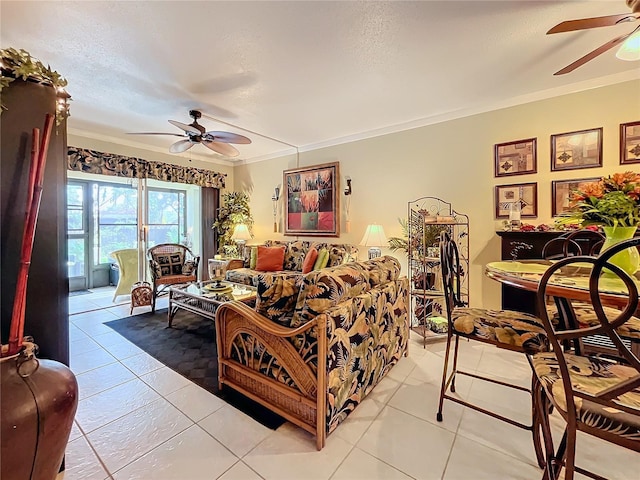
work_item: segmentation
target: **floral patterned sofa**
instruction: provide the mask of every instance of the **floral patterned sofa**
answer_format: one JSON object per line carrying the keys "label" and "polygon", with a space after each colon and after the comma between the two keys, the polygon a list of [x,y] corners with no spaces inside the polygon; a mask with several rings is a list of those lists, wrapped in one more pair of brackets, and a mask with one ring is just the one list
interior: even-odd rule
{"label": "floral patterned sofa", "polygon": [[[358,252],[357,247],[347,244],[330,244],[321,242],[297,241],[285,242],[268,240],[262,245],[267,246],[273,246],[286,245],[283,272],[297,272],[299,276],[302,276],[302,268],[305,257],[310,248],[315,247],[318,251],[324,248],[328,249],[329,256],[328,267],[336,266],[351,261],[357,260]],[[255,285],[257,278],[262,272],[249,268],[251,247],[247,246],[244,250],[244,268],[228,270],[225,275],[226,280],[248,285]]]}
{"label": "floral patterned sofa", "polygon": [[342,264],[301,275],[297,273],[277,272],[260,274],[256,282],[258,295],[255,309],[236,301],[226,303],[219,307],[216,318],[220,386],[230,386],[315,435],[318,451],[324,446],[326,438],[356,407],[407,351],[409,332],[408,309],[408,279],[400,276],[400,264],[394,257],[384,256],[372,260]]}

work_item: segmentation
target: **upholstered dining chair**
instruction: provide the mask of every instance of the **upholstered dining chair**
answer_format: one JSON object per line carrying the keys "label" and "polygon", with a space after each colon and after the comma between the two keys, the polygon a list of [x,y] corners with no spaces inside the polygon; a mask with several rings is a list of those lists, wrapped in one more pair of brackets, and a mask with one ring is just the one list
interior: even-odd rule
{"label": "upholstered dining chair", "polygon": [[[543,247],[542,256],[546,259],[556,260],[570,256],[581,255],[598,256],[605,239],[603,234],[591,230],[583,229],[567,233],[550,241]],[[555,301],[547,301],[547,312],[551,320],[556,326],[560,325],[563,328],[587,327],[600,324],[590,302],[579,301],[569,302],[564,299],[555,298]],[[592,353],[615,354],[615,347],[603,336],[595,335],[584,339],[575,341],[579,352]],[[609,306],[603,306],[604,313],[609,319],[619,315],[619,309]],[[640,324],[640,319],[633,316],[630,320],[632,324]]]}
{"label": "upholstered dining chair", "polygon": [[[640,325],[632,323],[639,306],[638,283],[631,276],[609,262],[612,256],[624,249],[640,245],[640,238],[635,238],[616,245],[602,252],[599,257],[587,256],[567,257],[556,262],[542,275],[537,293],[537,301],[542,313],[541,317],[549,340],[552,351],[535,353],[531,357],[535,373],[542,387],[538,392],[539,396],[535,403],[542,426],[545,449],[545,478],[554,480],[561,477],[564,466],[564,480],[573,480],[575,472],[601,479],[575,465],[577,432],[581,431],[612,443],[640,452],[640,360],[622,339],[626,336],[640,338]],[[590,299],[598,322],[585,328],[561,330],[552,322],[545,308],[551,276],[560,269],[570,267],[577,262],[582,266],[586,263],[593,264],[589,284]],[[598,356],[582,356],[571,350],[562,349],[562,344],[591,335],[605,335],[616,348],[618,361]],[[613,316],[607,315],[600,296],[600,288],[610,288],[615,282],[628,292],[628,300],[624,309],[615,311]],[[566,423],[564,434],[555,452],[551,441],[548,402],[554,406]]]}
{"label": "upholstered dining chair", "polygon": [[[457,245],[448,232],[442,232],[440,240],[440,258],[446,311],[448,322],[447,339],[437,417],[437,421],[443,421],[443,400],[450,400],[515,426],[532,432],[535,454],[540,467],[544,467],[544,459],[540,437],[540,427],[534,402],[537,397],[534,393],[538,389],[537,378],[532,374],[532,384],[530,389],[493,378],[458,369],[459,343],[460,338],[477,341],[500,348],[524,354],[529,354],[546,351],[548,347],[545,331],[540,319],[527,313],[505,310],[492,310],[468,307],[461,300],[460,290],[461,280],[460,260]],[[496,412],[491,411],[448,393],[455,393],[455,379],[460,374],[529,393],[532,403],[532,423],[527,425]],[[449,365],[452,341],[454,345],[451,371],[449,374]]]}
{"label": "upholstered dining chair", "polygon": [[605,239],[604,235],[596,231],[585,229],[581,229],[572,232],[568,232],[547,242],[544,246],[542,252],[542,258],[549,259],[554,259],[577,255],[597,255],[602,247]]}
{"label": "upholstered dining chair", "polygon": [[195,255],[189,248],[181,244],[166,243],[154,246],[148,249],[147,255],[152,283],[152,312],[155,312],[156,299],[166,288],[172,285],[197,281],[198,268],[200,257]]}
{"label": "upholstered dining chair", "polygon": [[115,302],[116,298],[121,295],[127,295],[131,293],[131,286],[138,281],[138,249],[121,249],[110,253],[109,256],[115,259],[118,265],[119,277],[112,301]]}

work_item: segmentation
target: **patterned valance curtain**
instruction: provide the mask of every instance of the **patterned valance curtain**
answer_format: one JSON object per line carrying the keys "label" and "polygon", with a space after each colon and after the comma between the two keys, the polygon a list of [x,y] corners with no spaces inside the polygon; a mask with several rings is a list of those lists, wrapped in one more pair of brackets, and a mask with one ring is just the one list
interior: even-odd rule
{"label": "patterned valance curtain", "polygon": [[131,178],[147,178],[171,182],[190,184],[205,187],[211,187],[221,189],[225,189],[225,180],[226,174],[190,167],[186,167],[108,153],[74,147],[68,147],[68,169],[73,171]]}

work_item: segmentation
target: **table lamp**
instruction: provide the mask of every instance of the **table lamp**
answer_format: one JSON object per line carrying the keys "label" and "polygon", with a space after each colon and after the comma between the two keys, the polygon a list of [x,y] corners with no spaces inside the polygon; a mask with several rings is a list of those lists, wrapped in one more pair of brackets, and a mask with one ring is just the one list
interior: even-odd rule
{"label": "table lamp", "polygon": [[238,247],[238,255],[242,257],[244,246],[246,241],[250,239],[251,235],[246,224],[237,224],[231,237],[231,239],[235,241]]}
{"label": "table lamp", "polygon": [[381,250],[379,247],[387,245],[388,241],[382,226],[377,224],[371,224],[367,226],[364,236],[359,244],[370,247],[368,251],[368,258],[371,259],[381,256]]}

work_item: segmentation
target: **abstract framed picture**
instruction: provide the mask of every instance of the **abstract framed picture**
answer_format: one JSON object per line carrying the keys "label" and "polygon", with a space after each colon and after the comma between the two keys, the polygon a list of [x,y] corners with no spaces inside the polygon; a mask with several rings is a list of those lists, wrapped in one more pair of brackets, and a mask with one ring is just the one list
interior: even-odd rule
{"label": "abstract framed picture", "polygon": [[580,188],[585,184],[599,181],[601,177],[597,177],[593,178],[588,178],[568,180],[564,180],[552,181],[552,199],[551,208],[553,217],[566,213],[570,210],[570,196],[572,191]]}
{"label": "abstract framed picture", "polygon": [[629,164],[640,163],[640,121],[625,123],[620,125],[620,165]]}
{"label": "abstract framed picture", "polygon": [[551,136],[551,170],[554,171],[589,168],[602,167],[602,138],[603,128],[592,129],[558,134]]}
{"label": "abstract framed picture", "polygon": [[537,217],[537,183],[533,183],[526,183],[507,185],[499,185],[495,187],[495,210],[496,218],[508,218],[512,203],[520,203],[520,209],[521,217]]}
{"label": "abstract framed picture", "polygon": [[537,169],[536,138],[532,138],[518,141],[496,144],[494,147],[494,159],[495,177],[536,173]]}
{"label": "abstract framed picture", "polygon": [[284,235],[319,236],[339,236],[339,169],[339,162],[324,164],[287,170],[283,172],[283,181],[285,197],[285,224]]}

